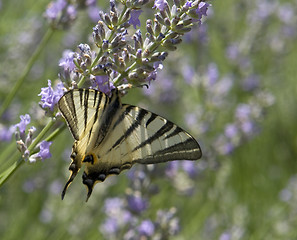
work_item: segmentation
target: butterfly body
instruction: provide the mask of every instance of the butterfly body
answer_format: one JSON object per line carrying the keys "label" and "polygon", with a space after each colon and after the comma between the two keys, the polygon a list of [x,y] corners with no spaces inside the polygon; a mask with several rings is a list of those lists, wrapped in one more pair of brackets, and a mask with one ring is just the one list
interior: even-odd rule
{"label": "butterfly body", "polygon": [[110,97],[99,91],[90,89],[74,89],[65,93],[59,101],[58,106],[75,140],[72,150],[71,158],[72,162],[69,168],[71,174],[62,193],[62,198],[64,197],[67,187],[72,181],[83,164],[85,164],[85,169],[83,175],[83,183],[88,187],[88,193],[87,200],[90,196],[95,183],[104,181],[109,175],[120,174],[121,171],[128,169],[135,163],[149,164],[169,161],[174,160],[198,160],[201,156],[201,149],[195,139],[189,134],[171,122],[153,113],[141,108],[126,104],[122,104],[119,94],[117,90],[113,91]]}

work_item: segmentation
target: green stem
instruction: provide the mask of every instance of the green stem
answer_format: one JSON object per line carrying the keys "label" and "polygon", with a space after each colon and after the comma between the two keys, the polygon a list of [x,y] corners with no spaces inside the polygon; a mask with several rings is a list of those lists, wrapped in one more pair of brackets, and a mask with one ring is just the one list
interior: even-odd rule
{"label": "green stem", "polygon": [[35,63],[41,52],[45,47],[48,42],[53,35],[54,31],[50,27],[45,34],[39,45],[35,50],[31,57],[28,61],[28,63],[21,77],[19,78],[10,92],[7,96],[0,108],[0,116],[2,116],[11,103],[17,92],[20,88],[25,79],[30,71],[34,63]]}
{"label": "green stem", "polygon": [[12,156],[13,160],[14,158],[14,163],[0,175],[0,188],[8,179],[18,168],[24,161],[20,155],[21,154],[17,151],[16,150]]}
{"label": "green stem", "polygon": [[58,128],[53,132],[44,140],[49,141],[50,141],[57,137],[61,132],[62,134],[62,131],[66,128],[66,124],[63,124],[62,126]]}
{"label": "green stem", "polygon": [[30,152],[34,150],[34,149],[37,145],[44,137],[46,134],[51,128],[54,124],[56,120],[55,118],[52,118],[42,130],[30,145],[28,148],[28,149]]}

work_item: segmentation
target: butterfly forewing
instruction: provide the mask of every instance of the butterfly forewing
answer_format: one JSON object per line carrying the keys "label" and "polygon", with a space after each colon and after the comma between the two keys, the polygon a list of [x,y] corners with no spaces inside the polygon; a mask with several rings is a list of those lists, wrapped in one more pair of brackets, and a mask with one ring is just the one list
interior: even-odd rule
{"label": "butterfly forewing", "polygon": [[101,113],[107,103],[107,96],[99,91],[93,91],[86,89],[77,89],[66,92],[63,97],[59,100],[58,105],[59,109],[66,121],[75,140],[80,140],[87,134],[88,134],[93,125],[98,121],[98,117]]}
{"label": "butterfly forewing", "polygon": [[150,164],[164,162],[174,160],[198,160],[201,156],[201,151],[198,143],[192,136],[173,123],[153,113],[141,108],[125,104],[121,104],[119,95],[117,90],[113,92],[110,98],[101,92],[95,90],[85,89],[75,89],[67,92],[60,100],[58,104],[59,108],[69,127],[75,140],[71,154],[72,162],[70,166],[71,175],[63,191],[62,196],[63,197],[67,188],[79,170],[82,163],[86,164],[85,171],[83,175],[83,183],[87,185],[89,191],[88,196],[90,196],[95,182],[102,181],[110,174],[119,174],[122,170],[130,168],[135,163]]}

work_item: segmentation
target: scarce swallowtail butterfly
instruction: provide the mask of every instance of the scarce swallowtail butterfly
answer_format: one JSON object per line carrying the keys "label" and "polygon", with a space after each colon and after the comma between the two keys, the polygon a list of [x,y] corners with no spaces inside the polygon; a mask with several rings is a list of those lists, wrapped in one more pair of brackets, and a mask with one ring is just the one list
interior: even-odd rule
{"label": "scarce swallowtail butterfly", "polygon": [[188,133],[170,121],[164,118],[146,110],[138,107],[126,104],[122,104],[118,90],[113,90],[110,98],[100,91],[89,89],[74,89],[65,93],[58,102],[58,106],[75,140],[72,148],[70,170],[71,174],[62,192],[62,200],[69,185],[75,177],[83,164],[85,165],[83,176],[83,183],[88,187],[87,201],[91,194],[94,186],[98,182],[102,182],[110,175],[118,175],[122,171],[126,169],[130,169],[134,163],[151,164],[175,160],[198,160],[202,155],[200,147],[196,140]]}

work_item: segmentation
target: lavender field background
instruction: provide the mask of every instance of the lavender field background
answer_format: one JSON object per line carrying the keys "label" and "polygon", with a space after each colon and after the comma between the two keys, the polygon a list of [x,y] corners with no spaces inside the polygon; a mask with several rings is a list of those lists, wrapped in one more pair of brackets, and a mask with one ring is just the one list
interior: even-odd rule
{"label": "lavender field background", "polygon": [[[297,7],[295,1],[265,0],[211,1],[201,24],[185,34],[176,51],[171,51],[163,64],[163,69],[159,69],[155,80],[150,81],[149,88],[133,88],[121,101],[140,106],[168,118],[190,132],[202,146],[203,158],[197,161],[178,161],[146,167],[138,165],[118,176],[111,176],[103,183],[97,184],[89,201],[85,202],[86,190],[81,181],[81,172],[70,187],[63,201],[60,195],[69,173],[68,169],[73,138],[67,128],[53,139],[49,149],[51,157],[35,163],[23,162],[0,187],[0,239],[6,239],[177,239],[211,239],[226,240],[249,239],[297,239],[297,207],[297,140],[296,109],[297,95],[296,79],[297,73]],[[109,11],[109,1],[76,1],[75,9],[70,9],[73,19],[67,19],[62,29],[49,30],[52,25],[46,20],[49,1],[41,0],[7,1],[1,0],[0,7],[0,108],[19,79],[29,70],[20,88],[14,96],[13,100],[0,119],[0,181],[3,177],[5,170],[14,164],[12,156],[18,153],[15,137],[11,127],[20,122],[20,115],[30,114],[31,120],[30,125],[41,131],[50,118],[39,105],[41,88],[47,87],[49,78],[54,86],[60,72],[59,62],[65,50],[76,51],[79,44],[92,42],[92,31],[99,18],[99,10]],[[140,30],[145,32],[146,19],[151,18],[154,1],[142,8]],[[40,51],[28,70],[29,61],[39,47]],[[53,128],[63,123],[58,119]],[[131,25],[128,31],[136,32]]]}

